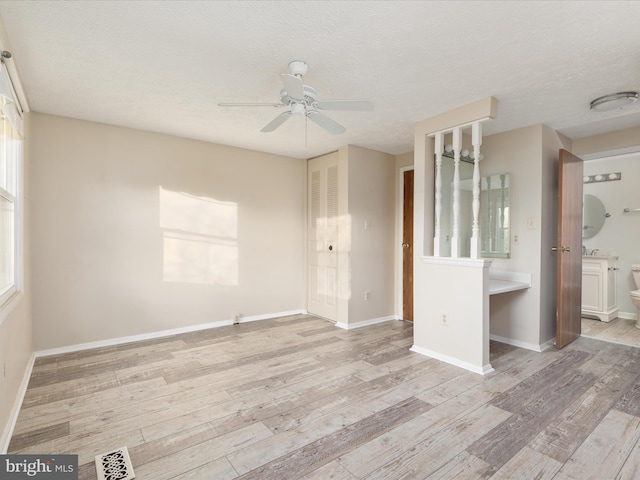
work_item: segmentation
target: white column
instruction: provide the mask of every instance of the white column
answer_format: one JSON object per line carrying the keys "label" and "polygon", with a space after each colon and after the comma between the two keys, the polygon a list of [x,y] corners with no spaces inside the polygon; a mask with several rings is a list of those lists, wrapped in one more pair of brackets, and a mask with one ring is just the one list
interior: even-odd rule
{"label": "white column", "polygon": [[460,127],[453,128],[454,167],[453,188],[453,204],[452,227],[451,250],[451,257],[456,258],[460,256],[459,220],[460,214],[460,176],[459,169],[461,150],[461,131]]}
{"label": "white column", "polygon": [[441,228],[442,196],[442,180],[441,176],[443,145],[443,134],[440,132],[435,135],[435,154],[436,158],[435,162],[436,166],[435,179],[435,217],[434,240],[434,256],[439,258],[440,254]]}
{"label": "white column", "polygon": [[472,208],[473,212],[472,229],[472,236],[470,242],[470,257],[476,259],[481,257],[480,232],[479,211],[480,207],[480,173],[479,169],[480,155],[480,148],[482,141],[481,125],[478,121],[472,124],[472,140],[474,155],[473,188],[473,193]]}
{"label": "white column", "polygon": [[499,232],[500,230],[499,240],[500,238],[499,251],[504,253],[504,246],[507,239],[504,238],[505,228],[504,230],[505,218],[505,183],[506,175],[500,175],[501,189],[501,198],[500,221],[500,225]]}

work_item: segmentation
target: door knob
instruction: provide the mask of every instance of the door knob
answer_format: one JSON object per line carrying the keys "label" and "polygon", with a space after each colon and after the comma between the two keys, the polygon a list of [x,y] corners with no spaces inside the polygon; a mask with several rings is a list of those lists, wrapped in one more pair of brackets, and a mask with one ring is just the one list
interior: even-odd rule
{"label": "door knob", "polygon": [[409,248],[409,244],[407,243],[402,243],[402,248],[407,249]]}
{"label": "door knob", "polygon": [[562,251],[560,252],[571,252],[571,247],[562,246],[560,249],[556,248],[558,247],[553,247],[551,248],[552,252],[557,252],[558,250]]}

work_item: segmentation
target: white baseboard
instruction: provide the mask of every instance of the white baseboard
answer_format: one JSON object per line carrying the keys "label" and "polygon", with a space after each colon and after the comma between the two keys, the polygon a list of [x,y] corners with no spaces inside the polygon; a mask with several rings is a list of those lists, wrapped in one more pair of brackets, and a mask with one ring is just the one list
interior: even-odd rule
{"label": "white baseboard", "polygon": [[445,355],[420,347],[414,345],[409,349],[412,351],[435,359],[470,371],[477,374],[485,375],[494,371],[494,368],[489,364],[480,367],[476,365]]}
{"label": "white baseboard", "polygon": [[622,319],[633,320],[637,320],[638,316],[637,313],[619,311],[618,313],[618,317]]}
{"label": "white baseboard", "polygon": [[18,417],[27,389],[35,361],[35,354],[32,354],[26,368],[10,414],[7,423],[0,439],[0,454],[5,454],[7,453],[10,442]]}
{"label": "white baseboard", "polygon": [[[136,335],[74,345],[51,349],[43,350],[35,352],[35,357],[42,357],[91,349],[159,338],[168,336],[231,325],[235,324],[233,320],[223,320],[220,321],[161,331],[144,334]],[[299,314],[307,314],[306,310],[297,310],[252,316],[242,316],[239,323],[244,323],[287,316]]]}
{"label": "white baseboard", "polygon": [[553,338],[549,340],[541,345],[540,346],[540,352],[546,351],[547,350],[555,346],[556,345],[556,341],[555,338]]}
{"label": "white baseboard", "polygon": [[542,344],[534,344],[513,339],[496,335],[491,334],[490,339],[498,342],[530,350],[537,352],[541,352],[553,346],[555,339],[550,340]]}
{"label": "white baseboard", "polygon": [[389,321],[397,319],[395,315],[390,315],[392,316],[381,317],[374,319],[367,320],[359,322],[352,323],[336,322],[335,326],[344,329],[348,330],[353,329],[360,328]]}

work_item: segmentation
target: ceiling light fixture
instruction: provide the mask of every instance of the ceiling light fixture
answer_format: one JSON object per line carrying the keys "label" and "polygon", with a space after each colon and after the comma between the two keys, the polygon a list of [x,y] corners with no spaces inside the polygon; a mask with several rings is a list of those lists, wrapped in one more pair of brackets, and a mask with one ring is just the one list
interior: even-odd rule
{"label": "ceiling light fixture", "polygon": [[623,108],[638,101],[639,96],[638,92],[629,91],[627,92],[621,92],[600,97],[590,102],[590,109],[592,110],[601,112],[614,110]]}

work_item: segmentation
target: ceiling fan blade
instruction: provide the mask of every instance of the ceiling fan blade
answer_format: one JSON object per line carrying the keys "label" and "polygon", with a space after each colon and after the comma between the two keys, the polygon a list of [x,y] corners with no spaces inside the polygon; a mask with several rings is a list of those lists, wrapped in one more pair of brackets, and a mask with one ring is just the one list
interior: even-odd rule
{"label": "ceiling fan blade", "polygon": [[323,110],[327,110],[360,111],[373,111],[374,107],[373,103],[368,101],[335,101],[317,102],[317,107]]}
{"label": "ceiling fan blade", "polygon": [[275,130],[287,120],[289,119],[293,112],[288,111],[282,113],[269,123],[261,129],[261,132],[271,132]]}
{"label": "ceiling fan blade", "polygon": [[260,107],[264,106],[273,107],[284,107],[285,105],[281,103],[218,103],[218,106],[227,107]]}
{"label": "ceiling fan blade", "polygon": [[295,75],[289,74],[281,74],[281,78],[285,89],[288,95],[293,98],[300,100],[304,99],[303,81],[302,81],[301,77]]}
{"label": "ceiling fan blade", "polygon": [[326,130],[330,133],[335,135],[344,133],[346,131],[345,127],[344,127],[325,115],[321,113],[313,111],[309,111],[307,115],[309,119]]}

